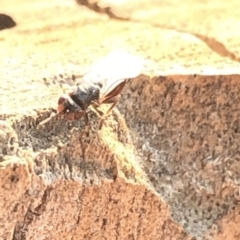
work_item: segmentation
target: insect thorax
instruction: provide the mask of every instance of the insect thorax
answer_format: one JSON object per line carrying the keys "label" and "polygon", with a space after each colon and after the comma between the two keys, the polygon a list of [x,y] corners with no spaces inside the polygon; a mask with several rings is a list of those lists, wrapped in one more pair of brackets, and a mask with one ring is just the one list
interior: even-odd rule
{"label": "insect thorax", "polygon": [[93,101],[97,101],[99,99],[100,91],[100,87],[93,83],[85,82],[83,83],[82,83],[75,88],[71,95],[71,97],[75,103],[76,103],[84,110],[86,110]]}

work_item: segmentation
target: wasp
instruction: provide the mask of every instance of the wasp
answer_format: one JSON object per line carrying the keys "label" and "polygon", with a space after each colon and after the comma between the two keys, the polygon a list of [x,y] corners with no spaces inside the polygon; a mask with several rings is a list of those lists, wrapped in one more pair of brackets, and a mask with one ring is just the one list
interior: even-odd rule
{"label": "wasp", "polygon": [[[67,94],[64,94],[59,97],[57,107],[57,115],[63,115],[66,120],[78,120],[83,117],[86,125],[89,125],[89,120],[88,113],[89,107],[92,107],[101,119],[99,129],[101,129],[104,121],[111,111],[117,104],[120,98],[120,95],[126,83],[126,81],[135,78],[140,75],[143,69],[144,59],[126,52],[115,51],[96,62],[85,75],[81,76],[77,83],[77,85],[72,87]],[[110,105],[107,111],[104,114],[99,108],[102,104],[106,104]],[[40,125],[44,124],[52,118],[52,116],[41,123]]]}
{"label": "wasp", "polygon": [[[125,85],[127,80],[135,78],[141,74],[143,67],[143,59],[134,55],[132,55],[126,52],[113,52],[100,60],[92,66],[91,70],[81,78],[77,85],[67,94],[63,94],[58,100],[57,112],[61,115],[65,115],[65,119],[70,120],[77,120],[84,117],[85,125],[89,125],[88,108],[91,106],[101,118],[99,129],[101,129],[105,118],[106,118],[119,101],[121,93]],[[102,104],[106,104],[110,105],[108,110],[104,113],[98,109]]]}

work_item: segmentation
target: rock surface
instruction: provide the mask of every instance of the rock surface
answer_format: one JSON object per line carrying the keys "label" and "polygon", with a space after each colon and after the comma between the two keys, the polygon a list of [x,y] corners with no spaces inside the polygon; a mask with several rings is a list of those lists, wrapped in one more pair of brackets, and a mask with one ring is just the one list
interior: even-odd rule
{"label": "rock surface", "polygon": [[[225,3],[215,0],[208,3],[204,1],[162,1],[113,1],[88,2],[81,0],[26,1],[22,2],[2,0],[1,11],[13,17],[18,24],[15,28],[1,31],[0,36],[1,95],[0,108],[0,180],[0,216],[1,222],[0,235],[2,239],[162,239],[186,240],[201,239],[209,240],[239,239],[239,154],[240,126],[239,39],[236,30],[240,21],[239,0],[232,0]],[[119,104],[109,117],[100,131],[96,131],[99,121],[94,113],[90,113],[91,127],[89,136],[83,132],[84,121],[67,122],[60,118],[54,118],[44,126],[39,127],[40,122],[50,116],[56,107],[57,100],[71,75],[84,73],[93,62],[115,49],[122,49],[154,61],[147,71],[126,85]]]}

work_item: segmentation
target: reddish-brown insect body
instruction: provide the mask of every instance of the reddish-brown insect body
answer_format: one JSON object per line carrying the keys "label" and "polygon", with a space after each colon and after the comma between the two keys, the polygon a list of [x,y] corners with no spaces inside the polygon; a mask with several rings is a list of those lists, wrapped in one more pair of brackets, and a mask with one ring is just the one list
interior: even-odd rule
{"label": "reddish-brown insect body", "polygon": [[[121,93],[125,85],[127,79],[131,79],[137,77],[141,72],[143,65],[143,60],[127,53],[123,52],[117,52],[109,55],[98,62],[92,69],[88,74],[84,75],[78,85],[74,87],[69,94],[65,94],[60,97],[58,101],[58,107],[57,109],[59,114],[64,114],[66,120],[77,120],[84,116],[85,124],[88,124],[88,116],[87,111],[90,104],[102,118],[100,125],[101,129],[103,122],[103,115],[107,116],[117,103],[120,97],[120,93]],[[109,110],[104,114],[97,108],[102,104],[110,104]]]}

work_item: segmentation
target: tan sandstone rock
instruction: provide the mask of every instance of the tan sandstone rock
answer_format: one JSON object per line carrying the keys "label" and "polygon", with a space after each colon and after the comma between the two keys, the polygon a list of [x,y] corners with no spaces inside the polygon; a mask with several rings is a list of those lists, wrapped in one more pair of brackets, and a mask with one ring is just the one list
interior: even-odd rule
{"label": "tan sandstone rock", "polygon": [[[158,1],[140,1],[117,2],[107,1],[91,5],[85,1],[81,1],[85,8],[73,1],[2,1],[2,11],[15,19],[17,27],[0,32],[1,99],[0,104],[0,177],[1,181],[0,194],[0,239],[136,239],[171,240],[210,239],[239,239],[239,179],[240,93],[237,36],[231,23],[239,21],[237,0],[224,3],[215,0],[205,5],[200,1],[178,3],[174,1],[165,1],[159,5]],[[115,49],[122,49],[153,61],[144,73],[126,85],[119,104],[106,121],[102,129],[97,131],[99,120],[94,113],[90,114],[91,128],[89,137],[83,131],[84,121],[67,122],[56,117],[40,128],[39,123],[51,115],[59,97],[72,74],[81,74],[89,69],[90,64]],[[218,26],[232,27],[228,32],[223,32]],[[126,19],[116,20],[109,12]],[[213,39],[212,44],[202,39]]]}

